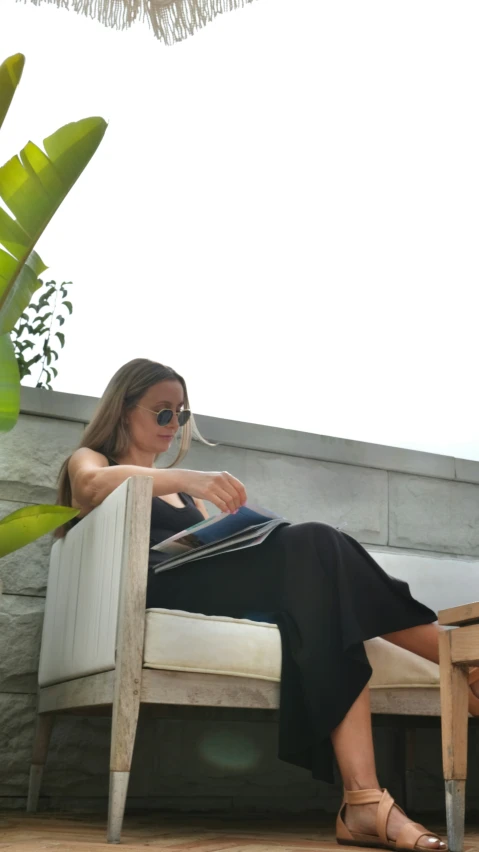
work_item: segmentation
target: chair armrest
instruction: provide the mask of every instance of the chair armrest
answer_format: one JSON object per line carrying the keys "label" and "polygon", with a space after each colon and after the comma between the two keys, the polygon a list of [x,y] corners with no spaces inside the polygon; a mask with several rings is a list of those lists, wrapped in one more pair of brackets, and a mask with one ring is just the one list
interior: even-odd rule
{"label": "chair armrest", "polygon": [[[125,481],[63,538],[54,543],[51,553],[39,671],[39,683],[41,687],[68,680],[115,669],[116,661],[118,626],[126,574],[130,569],[132,552],[135,547],[141,556],[136,572],[137,593],[146,597],[152,482],[152,477],[137,476]],[[144,541],[143,547],[137,545]]]}
{"label": "chair armrest", "polygon": [[479,623],[479,602],[471,602],[471,603],[443,610],[439,611],[438,616],[439,624],[445,626],[464,626]]}

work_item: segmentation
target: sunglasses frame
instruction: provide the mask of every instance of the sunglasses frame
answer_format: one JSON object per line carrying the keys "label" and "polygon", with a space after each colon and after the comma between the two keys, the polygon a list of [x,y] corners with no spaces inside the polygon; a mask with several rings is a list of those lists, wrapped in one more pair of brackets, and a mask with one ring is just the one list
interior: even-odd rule
{"label": "sunglasses frame", "polygon": [[[191,409],[183,409],[179,412],[176,412],[172,409],[168,408],[162,409],[157,412],[153,410],[140,405],[137,405],[136,407],[154,414],[156,416],[157,424],[161,426],[169,425],[173,419],[173,416],[176,414],[178,421],[179,426],[182,427],[188,422],[191,416]],[[167,423],[160,423],[159,418],[163,412],[171,412],[171,417]],[[184,423],[180,422],[180,417],[184,414],[188,415]]]}

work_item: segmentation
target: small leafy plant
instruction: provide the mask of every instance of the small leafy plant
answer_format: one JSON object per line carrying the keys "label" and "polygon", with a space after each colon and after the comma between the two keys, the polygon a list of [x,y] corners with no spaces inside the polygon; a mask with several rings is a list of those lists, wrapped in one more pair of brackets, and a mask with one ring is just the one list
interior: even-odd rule
{"label": "small leafy plant", "polygon": [[71,282],[58,283],[50,280],[38,291],[39,295],[38,301],[30,303],[22,314],[12,333],[12,339],[21,379],[32,374],[32,367],[38,375],[36,388],[52,389],[51,382],[58,374],[57,363],[60,357],[56,347],[64,348],[65,334],[61,330],[68,316],[72,314],[73,308],[71,301],[67,298]]}

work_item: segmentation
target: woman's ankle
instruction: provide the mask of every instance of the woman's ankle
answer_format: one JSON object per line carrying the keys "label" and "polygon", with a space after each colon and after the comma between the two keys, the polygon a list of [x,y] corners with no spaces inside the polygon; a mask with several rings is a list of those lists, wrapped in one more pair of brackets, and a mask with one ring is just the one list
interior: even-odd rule
{"label": "woman's ankle", "polygon": [[343,780],[344,790],[349,792],[363,790],[379,790],[380,788],[378,779],[374,774],[369,776],[349,776]]}

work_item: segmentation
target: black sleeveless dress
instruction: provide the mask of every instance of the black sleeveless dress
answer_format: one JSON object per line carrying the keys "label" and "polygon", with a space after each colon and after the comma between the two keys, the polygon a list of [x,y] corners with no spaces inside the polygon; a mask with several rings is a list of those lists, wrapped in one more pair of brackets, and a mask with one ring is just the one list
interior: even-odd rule
{"label": "black sleeveless dress", "polygon": [[[153,572],[154,554],[150,559],[146,606],[184,610],[209,615],[256,618],[276,623],[280,630],[282,646],[279,728],[279,758],[310,770],[315,779],[333,782],[333,756],[330,734],[342,720],[369,680],[372,672],[363,645],[366,639],[436,621],[435,613],[412,597],[407,583],[389,576],[357,541],[348,535],[322,523],[309,522],[279,527],[262,544],[240,551],[215,556],[158,573]],[[180,494],[185,507],[177,509],[159,497],[152,500],[151,542],[155,543],[201,520],[202,516],[190,495]]]}

